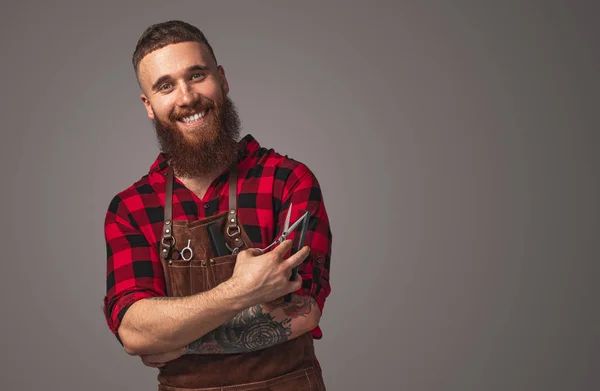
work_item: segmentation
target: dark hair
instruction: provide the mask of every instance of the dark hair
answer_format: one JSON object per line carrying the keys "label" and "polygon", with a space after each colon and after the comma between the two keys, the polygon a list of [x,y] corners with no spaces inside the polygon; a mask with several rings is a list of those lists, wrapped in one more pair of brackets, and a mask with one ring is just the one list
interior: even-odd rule
{"label": "dark hair", "polygon": [[138,41],[132,59],[133,65],[137,76],[140,62],[146,55],[170,44],[185,42],[198,42],[206,45],[216,63],[216,58],[212,48],[202,31],[190,24],[179,20],[172,20],[152,25],[146,29]]}

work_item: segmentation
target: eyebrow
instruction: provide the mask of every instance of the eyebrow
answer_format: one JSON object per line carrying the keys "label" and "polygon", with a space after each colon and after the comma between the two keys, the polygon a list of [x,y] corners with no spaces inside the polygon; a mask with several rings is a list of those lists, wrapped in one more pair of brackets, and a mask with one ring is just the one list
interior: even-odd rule
{"label": "eyebrow", "polygon": [[[159,77],[155,83],[151,87],[153,91],[156,91],[159,87],[163,83],[172,79],[173,78],[169,75],[164,75],[160,77]],[[198,64],[191,66],[186,69],[186,73],[190,73],[194,71],[200,71],[205,72],[209,70],[210,69],[209,67],[204,65],[203,65]]]}

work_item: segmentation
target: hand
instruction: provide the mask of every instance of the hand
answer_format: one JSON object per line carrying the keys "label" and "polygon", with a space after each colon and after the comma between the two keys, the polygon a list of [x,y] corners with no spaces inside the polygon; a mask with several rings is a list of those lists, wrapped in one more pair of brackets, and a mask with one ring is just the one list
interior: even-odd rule
{"label": "hand", "polygon": [[141,355],[142,362],[147,366],[156,368],[164,366],[168,362],[176,359],[182,356],[186,351],[188,347],[183,347],[173,351],[159,354],[145,355]]}
{"label": "hand", "polygon": [[292,248],[292,240],[286,240],[270,251],[264,254],[259,249],[248,249],[240,252],[237,256],[236,263],[231,280],[243,292],[248,295],[252,304],[266,303],[280,298],[301,288],[302,279],[298,273],[294,281],[290,281],[292,269],[302,263],[309,254],[309,247],[305,246],[295,254],[286,259],[282,258]]}

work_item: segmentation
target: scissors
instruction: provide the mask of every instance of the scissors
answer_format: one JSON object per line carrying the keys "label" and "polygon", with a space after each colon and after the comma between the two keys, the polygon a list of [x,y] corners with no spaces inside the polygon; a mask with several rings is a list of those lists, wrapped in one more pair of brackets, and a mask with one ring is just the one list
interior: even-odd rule
{"label": "scissors", "polygon": [[193,258],[194,252],[193,254],[193,250],[190,246],[191,242],[191,239],[188,239],[188,245],[181,250],[180,250],[175,247],[172,248],[171,253],[170,259],[175,260],[179,260],[181,259],[185,261],[189,261]]}
{"label": "scissors", "polygon": [[[264,253],[272,247],[278,244],[280,244],[287,239],[287,238],[304,220],[308,221],[309,212],[305,210],[301,216],[290,226],[290,221],[292,206],[290,203],[287,214],[282,233],[276,240],[266,247],[262,249],[258,249],[263,253]],[[307,224],[303,224],[303,228],[305,231]]]}

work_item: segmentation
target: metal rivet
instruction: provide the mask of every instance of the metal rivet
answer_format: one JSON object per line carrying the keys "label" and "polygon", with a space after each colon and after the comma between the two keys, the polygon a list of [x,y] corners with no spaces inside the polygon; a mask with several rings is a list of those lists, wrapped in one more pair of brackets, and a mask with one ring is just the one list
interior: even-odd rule
{"label": "metal rivet", "polygon": [[163,249],[163,253],[166,253],[167,251],[167,249]]}
{"label": "metal rivet", "polygon": [[169,260],[169,264],[172,264],[173,263],[172,260]]}
{"label": "metal rivet", "polygon": [[235,223],[235,219],[234,219],[229,220],[233,223],[234,221]]}
{"label": "metal rivet", "polygon": [[212,264],[210,265],[214,265],[216,262],[212,259],[211,258],[209,262]]}
{"label": "metal rivet", "polygon": [[318,264],[323,263],[323,260],[319,258],[318,260],[317,258],[317,263],[320,263]]}
{"label": "metal rivet", "polygon": [[204,204],[204,208],[207,209],[211,206],[207,203],[208,204]]}
{"label": "metal rivet", "polygon": [[238,242],[240,241],[240,238],[235,238],[235,241]]}
{"label": "metal rivet", "polygon": [[169,225],[170,224],[170,220],[168,220],[164,223],[167,225]]}
{"label": "metal rivet", "polygon": [[171,231],[168,229],[166,229],[165,232],[168,233]]}
{"label": "metal rivet", "polygon": [[235,214],[235,210],[230,210],[230,214]]}

